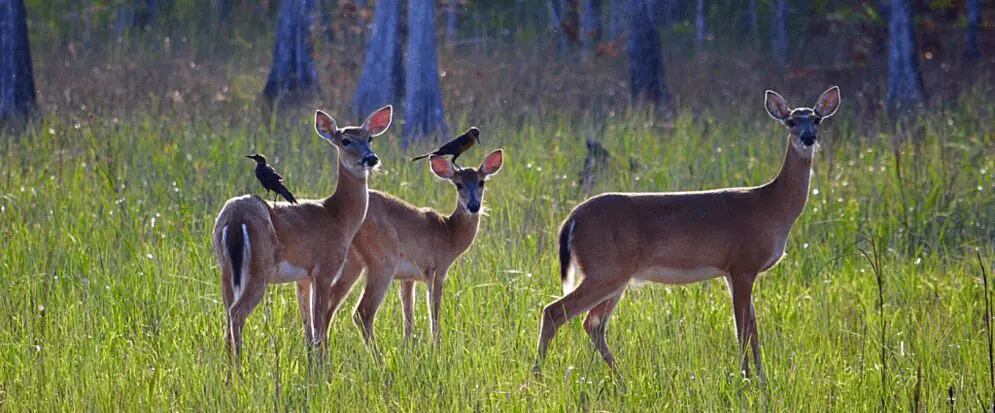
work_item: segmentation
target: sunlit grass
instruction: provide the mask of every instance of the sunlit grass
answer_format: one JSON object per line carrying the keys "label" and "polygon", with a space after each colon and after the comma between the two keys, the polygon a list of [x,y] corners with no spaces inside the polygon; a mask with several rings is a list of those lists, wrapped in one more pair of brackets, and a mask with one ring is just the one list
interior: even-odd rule
{"label": "sunlit grass", "polygon": [[[364,345],[350,317],[355,292],[332,323],[330,359],[325,369],[309,370],[292,286],[274,286],[247,323],[244,372],[226,384],[230,371],[223,351],[219,275],[210,247],[210,229],[224,199],[247,192],[262,193],[243,154],[258,150],[269,155],[299,199],[330,195],[335,183],[334,153],[305,123],[266,130],[200,119],[169,123],[153,117],[114,121],[99,117],[78,129],[67,119],[51,115],[20,138],[5,137],[0,152],[0,271],[6,286],[0,297],[0,406],[6,410],[427,410],[662,410],[720,411],[733,409],[838,410],[843,408],[909,410],[917,397],[928,410],[948,409],[948,389],[953,388],[959,410],[982,410],[991,399],[983,294],[975,247],[991,267],[995,234],[995,139],[983,127],[994,117],[987,100],[966,98],[948,111],[919,118],[922,132],[900,139],[902,181],[896,176],[895,138],[848,117],[846,107],[829,123],[817,158],[809,203],[793,230],[785,259],[757,282],[756,301],[769,386],[746,382],[736,372],[737,349],[728,293],[722,280],[678,287],[649,286],[628,291],[614,316],[607,337],[620,363],[617,375],[606,368],[576,320],[559,331],[541,379],[531,376],[540,309],[561,294],[555,261],[555,230],[571,208],[587,196],[576,183],[585,153],[584,139],[597,136],[613,155],[593,191],[659,191],[759,184],[776,174],[785,146],[783,131],[757,107],[742,108],[718,120],[682,113],[667,126],[638,114],[616,114],[602,130],[583,120],[547,116],[513,126],[479,113],[451,112],[454,131],[476,123],[483,130],[483,145],[463,157],[468,165],[479,161],[489,148],[505,147],[506,166],[490,183],[484,205],[488,210],[475,245],[452,269],[442,309],[443,343],[439,349],[430,344],[423,286],[418,287],[417,340],[404,344],[396,286],[390,293],[376,324],[382,363]],[[399,127],[373,143],[385,164],[370,186],[449,213],[455,204],[455,191],[431,176],[426,163],[410,163],[399,149]],[[875,242],[882,244],[883,318],[879,316],[877,280],[869,260],[859,253]]]}

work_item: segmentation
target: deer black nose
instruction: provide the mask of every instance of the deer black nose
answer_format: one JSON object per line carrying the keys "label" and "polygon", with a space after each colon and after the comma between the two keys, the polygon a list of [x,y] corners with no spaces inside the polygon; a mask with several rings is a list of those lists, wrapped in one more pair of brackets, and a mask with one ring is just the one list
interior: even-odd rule
{"label": "deer black nose", "polygon": [[370,166],[370,167],[375,166],[379,163],[379,159],[376,154],[370,153],[364,156],[362,160],[365,165]]}
{"label": "deer black nose", "polygon": [[802,135],[800,138],[803,144],[807,146],[810,146],[814,144],[816,140],[816,136],[813,134],[811,135]]}
{"label": "deer black nose", "polygon": [[477,201],[472,201],[467,204],[467,208],[471,213],[475,213],[479,212],[480,208],[480,203]]}

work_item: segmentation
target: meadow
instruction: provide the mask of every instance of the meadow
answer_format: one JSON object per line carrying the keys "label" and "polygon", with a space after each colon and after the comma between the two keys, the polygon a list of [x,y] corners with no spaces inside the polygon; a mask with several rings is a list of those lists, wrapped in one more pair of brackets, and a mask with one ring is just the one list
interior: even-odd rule
{"label": "meadow", "polygon": [[[784,260],[759,279],[754,292],[768,384],[742,379],[728,290],[721,279],[685,286],[649,285],[627,291],[607,332],[619,364],[617,372],[606,367],[576,319],[561,329],[552,344],[542,377],[531,376],[541,308],[561,295],[554,237],[561,221],[575,204],[598,192],[693,190],[764,183],[777,173],[785,150],[786,132],[762,110],[763,88],[780,84],[743,79],[721,99],[685,99],[670,117],[616,105],[626,87],[596,81],[607,74],[582,67],[576,78],[606,88],[599,101],[586,105],[556,103],[575,100],[568,80],[554,78],[501,90],[502,80],[529,72],[529,67],[499,64],[478,72],[463,67],[451,82],[443,76],[450,128],[481,127],[483,143],[460,159],[474,165],[493,147],[506,149],[505,167],[488,185],[480,232],[473,247],[452,267],[443,302],[441,347],[429,340],[424,285],[417,286],[417,338],[404,342],[396,284],[378,316],[376,348],[365,347],[351,316],[359,285],[333,321],[327,366],[309,368],[292,284],[273,286],[247,323],[242,373],[234,373],[224,353],[219,271],[209,244],[214,219],[226,198],[261,191],[244,154],[259,151],[269,155],[299,199],[331,195],[335,182],[335,151],[314,134],[310,107],[266,119],[249,103],[261,86],[260,52],[253,61],[197,66],[189,56],[164,56],[158,69],[122,64],[51,59],[38,67],[46,113],[19,136],[3,135],[0,145],[0,273],[5,283],[0,299],[0,410],[146,410],[513,411],[938,410],[977,411],[991,408],[993,393],[990,311],[995,232],[995,146],[990,86],[980,84],[939,101],[896,129],[884,115],[855,103],[876,91],[842,85],[843,106],[823,130],[807,207],[792,231]],[[373,145],[384,163],[369,184],[413,203],[449,212],[456,204],[455,190],[432,176],[427,165],[405,160],[431,144],[400,150],[400,120]],[[355,71],[341,79],[325,74],[326,109],[342,123],[354,119],[347,106]],[[600,167],[589,189],[577,183],[589,138],[598,139],[612,155]],[[796,85],[781,91],[792,105],[807,106],[829,84]],[[694,67],[672,66],[676,96],[694,96]],[[459,58],[444,54],[442,65],[459,66]],[[137,62],[156,53],[138,51]]]}

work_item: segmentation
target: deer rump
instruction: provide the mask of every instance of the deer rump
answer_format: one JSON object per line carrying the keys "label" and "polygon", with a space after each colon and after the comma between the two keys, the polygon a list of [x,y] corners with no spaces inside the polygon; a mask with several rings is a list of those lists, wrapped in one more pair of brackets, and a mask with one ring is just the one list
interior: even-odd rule
{"label": "deer rump", "polygon": [[270,205],[258,196],[246,195],[228,200],[216,220],[213,239],[213,245],[216,257],[222,270],[222,288],[231,288],[236,301],[249,282],[280,282],[276,280],[270,280],[269,274],[278,273],[273,271],[278,256],[279,244],[271,217],[272,210]]}

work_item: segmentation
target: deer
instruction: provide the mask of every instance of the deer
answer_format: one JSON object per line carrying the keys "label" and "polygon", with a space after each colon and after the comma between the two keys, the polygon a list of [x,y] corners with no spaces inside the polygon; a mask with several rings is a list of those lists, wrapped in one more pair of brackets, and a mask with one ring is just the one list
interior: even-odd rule
{"label": "deer", "polygon": [[[221,269],[222,298],[226,313],[225,342],[229,353],[237,362],[241,355],[244,325],[248,316],[262,299],[268,284],[296,282],[299,308],[325,308],[332,284],[341,272],[351,242],[366,216],[368,201],[367,177],[380,160],[371,147],[373,138],[385,132],[392,122],[392,107],[388,105],[373,112],[361,126],[337,127],[335,119],[319,109],[315,115],[315,132],[337,151],[337,184],[333,194],[324,199],[300,201],[296,204],[281,202],[269,202],[257,196],[240,196],[228,200],[217,217],[212,238],[213,248]],[[329,322],[322,311],[304,319],[305,336],[308,344],[320,351],[326,347]]]}
{"label": "deer", "polygon": [[[498,149],[487,155],[478,168],[459,168],[443,156],[431,155],[430,160],[431,171],[439,178],[452,183],[458,195],[455,210],[447,216],[431,208],[419,208],[389,194],[374,190],[369,193],[369,208],[365,220],[352,242],[344,269],[331,289],[326,319],[331,319],[362,273],[366,269],[366,285],[354,313],[353,320],[360,329],[366,345],[374,342],[374,320],[392,281],[396,279],[400,281],[400,297],[402,302],[405,340],[412,337],[414,322],[414,288],[416,282],[426,283],[428,288],[428,303],[432,340],[437,345],[441,343],[440,312],[443,290],[450,265],[472,246],[477,235],[486,181],[501,170],[504,158],[503,149]],[[306,308],[301,308],[302,316],[317,314]]]}
{"label": "deer", "polygon": [[752,350],[754,363],[761,383],[766,380],[762,366],[756,317],[753,302],[753,285],[759,274],[773,267],[783,257],[790,230],[806,205],[812,166],[821,122],[835,113],[841,103],[839,88],[834,85],[818,98],[814,107],[790,109],[782,95],[769,90],[764,94],[767,114],[788,128],[787,146],[780,171],[773,179],[760,186],[688,192],[640,193],[607,193],[594,196],[577,205],[561,224],[558,238],[560,273],[564,296],[544,307],[541,317],[536,361],[532,372],[539,374],[550,343],[559,327],[578,315],[588,312],[582,326],[610,369],[617,365],[606,341],[607,323],[628,284],[650,282],[669,284],[688,284],[724,276],[731,295],[736,330],[742,358],[741,371],[745,378],[750,378],[747,345]]}

